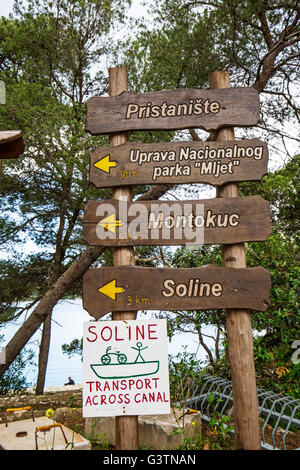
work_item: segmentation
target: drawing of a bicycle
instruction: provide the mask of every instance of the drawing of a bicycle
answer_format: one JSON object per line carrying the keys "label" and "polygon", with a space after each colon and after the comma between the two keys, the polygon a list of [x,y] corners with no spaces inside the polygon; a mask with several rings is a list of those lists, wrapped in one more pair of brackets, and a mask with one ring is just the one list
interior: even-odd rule
{"label": "drawing of a bicycle", "polygon": [[111,350],[111,346],[109,346],[108,348],[107,346],[106,352],[103,356],[102,354],[101,360],[102,364],[110,364],[112,360],[111,356],[113,355],[117,356],[117,362],[120,364],[125,364],[127,361],[127,357],[124,353],[120,353],[120,351],[112,352],[108,352]]}

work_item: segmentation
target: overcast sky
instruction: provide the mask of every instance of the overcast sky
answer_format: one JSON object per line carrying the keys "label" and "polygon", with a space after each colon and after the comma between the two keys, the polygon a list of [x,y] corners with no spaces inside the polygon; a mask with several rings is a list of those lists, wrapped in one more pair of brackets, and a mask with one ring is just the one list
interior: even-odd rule
{"label": "overcast sky", "polygon": [[[12,13],[12,9],[14,1],[15,0],[0,0],[0,16],[8,16],[11,11]],[[133,0],[132,3],[131,14],[134,16],[141,16],[145,13],[145,9],[141,6],[142,0]]]}
{"label": "overcast sky", "polygon": [[8,15],[12,10],[13,5],[14,1],[15,0],[1,0],[0,3],[0,16],[8,16]]}

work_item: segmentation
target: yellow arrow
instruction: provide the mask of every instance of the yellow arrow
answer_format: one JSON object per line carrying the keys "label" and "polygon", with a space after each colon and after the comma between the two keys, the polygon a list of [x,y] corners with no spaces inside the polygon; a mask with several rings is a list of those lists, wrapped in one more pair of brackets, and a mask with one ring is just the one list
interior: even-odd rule
{"label": "yellow arrow", "polygon": [[116,300],[116,294],[119,293],[121,293],[125,290],[121,287],[117,287],[116,284],[116,280],[113,280],[111,281],[100,288],[97,290],[100,292],[113,300]]}
{"label": "yellow arrow", "polygon": [[120,220],[116,220],[114,212],[113,214],[98,222],[98,226],[99,225],[113,233],[117,232],[116,231],[116,227],[123,225],[123,222]]}
{"label": "yellow arrow", "polygon": [[110,173],[110,168],[113,167],[117,166],[117,162],[115,161],[110,161],[110,156],[109,154],[106,156],[94,163],[94,166],[99,169],[107,173]]}

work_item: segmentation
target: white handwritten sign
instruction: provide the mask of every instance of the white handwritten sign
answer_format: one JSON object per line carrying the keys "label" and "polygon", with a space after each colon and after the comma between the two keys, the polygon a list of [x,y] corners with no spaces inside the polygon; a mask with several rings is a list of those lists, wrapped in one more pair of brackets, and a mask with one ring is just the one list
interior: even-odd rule
{"label": "white handwritten sign", "polygon": [[168,345],[166,320],[137,320],[84,322],[83,347],[83,417],[115,416],[128,415],[166,414],[170,413],[169,381],[168,368]]}

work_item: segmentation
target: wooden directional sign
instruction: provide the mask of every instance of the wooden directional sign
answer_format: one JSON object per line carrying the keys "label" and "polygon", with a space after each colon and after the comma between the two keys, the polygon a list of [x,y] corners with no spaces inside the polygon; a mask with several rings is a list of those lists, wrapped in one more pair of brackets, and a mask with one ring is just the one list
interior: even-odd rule
{"label": "wooden directional sign", "polygon": [[83,276],[83,306],[92,316],[98,319],[107,313],[113,311],[154,310],[202,310],[228,308],[248,308],[265,312],[270,302],[269,296],[271,283],[268,271],[261,267],[247,268],[225,268],[213,265],[196,268],[147,268],[130,266],[101,268],[92,268]]}
{"label": "wooden directional sign", "polygon": [[12,130],[8,131],[0,131],[0,159],[6,159],[15,158],[23,152],[25,146],[22,131],[18,130]]}
{"label": "wooden directional sign", "polygon": [[195,89],[186,89],[168,90],[137,94],[127,91],[115,96],[105,97],[92,97],[87,102],[87,110],[86,131],[92,134],[106,134],[136,130],[157,130],[193,128],[200,128],[210,131],[227,126],[251,126],[256,125],[259,119],[259,94],[254,88],[235,87],[237,88],[207,90]]}
{"label": "wooden directional sign", "polygon": [[90,181],[97,187],[109,187],[123,185],[143,184],[182,183],[204,183],[216,186],[229,182],[259,180],[267,173],[268,154],[267,145],[258,139],[224,142],[171,142],[151,144],[146,144],[131,142],[116,147],[99,147],[92,153],[90,163]]}
{"label": "wooden directional sign", "polygon": [[266,240],[271,233],[269,203],[258,196],[252,196],[241,198],[222,198],[175,202],[176,201],[158,201],[128,202],[112,200],[99,202],[95,201],[89,201],[85,208],[84,227],[84,239],[91,245],[116,246],[144,245],[148,246],[153,245],[214,244],[227,244]]}

